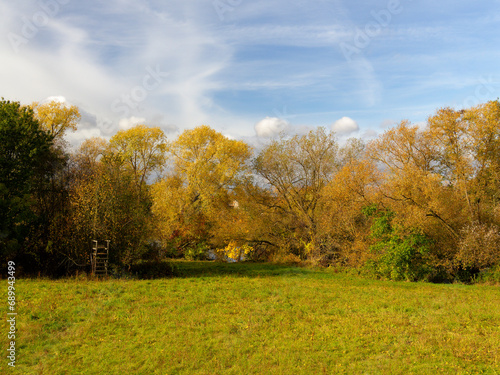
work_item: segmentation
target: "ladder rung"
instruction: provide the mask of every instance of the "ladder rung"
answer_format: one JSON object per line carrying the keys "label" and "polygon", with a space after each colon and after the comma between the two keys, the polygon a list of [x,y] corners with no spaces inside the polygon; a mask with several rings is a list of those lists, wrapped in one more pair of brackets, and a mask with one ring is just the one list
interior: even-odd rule
{"label": "ladder rung", "polygon": [[109,241],[105,241],[105,245],[100,241],[94,240],[93,243],[91,260],[92,266],[93,275],[104,276],[108,274],[109,245]]}

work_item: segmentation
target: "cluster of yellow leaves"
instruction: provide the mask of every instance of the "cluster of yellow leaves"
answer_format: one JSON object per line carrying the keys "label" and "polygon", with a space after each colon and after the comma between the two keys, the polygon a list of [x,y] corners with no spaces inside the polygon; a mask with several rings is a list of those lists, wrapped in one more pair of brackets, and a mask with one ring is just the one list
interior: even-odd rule
{"label": "cluster of yellow leaves", "polygon": [[239,261],[245,256],[251,254],[254,249],[250,246],[246,244],[240,245],[237,244],[236,241],[230,241],[226,247],[221,249],[217,249],[217,253],[231,259]]}
{"label": "cluster of yellow leaves", "polygon": [[216,193],[222,189],[226,189],[235,183],[238,178],[247,168],[247,161],[251,155],[251,148],[244,142],[229,139],[220,133],[204,125],[191,130],[185,130],[172,145],[170,150],[174,157],[175,172],[183,179],[192,190],[207,197]]}
{"label": "cluster of yellow leaves", "polygon": [[164,132],[158,127],[148,127],[145,125],[138,125],[130,129],[117,132],[110,140],[110,150],[123,163],[126,168],[132,172],[136,184],[140,186],[146,182],[149,175],[154,170],[163,168],[165,163],[168,146]]}
{"label": "cluster of yellow leaves", "polygon": [[78,107],[74,106],[75,105],[70,106],[65,103],[54,101],[42,104],[37,102],[32,103],[30,107],[34,110],[35,117],[41,124],[43,129],[53,135],[56,140],[60,140],[68,129],[73,131],[77,130],[77,125],[81,118]]}

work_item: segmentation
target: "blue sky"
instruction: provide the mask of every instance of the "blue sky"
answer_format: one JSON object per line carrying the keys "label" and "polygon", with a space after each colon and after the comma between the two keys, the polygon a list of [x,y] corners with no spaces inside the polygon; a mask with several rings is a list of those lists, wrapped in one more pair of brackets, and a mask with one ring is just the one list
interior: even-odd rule
{"label": "blue sky", "polygon": [[342,137],[354,136],[369,139],[404,118],[420,124],[439,107],[467,107],[500,97],[500,1],[439,1],[391,0],[387,1],[301,0],[292,1],[228,0],[179,0],[160,1],[132,0],[87,1],[66,0],[14,1],[0,0],[0,96],[25,103],[57,98],[79,106],[84,115],[79,130],[67,137],[74,145],[91,136],[109,136],[138,122],[162,127],[172,139],[184,129],[206,124],[229,136],[257,142],[282,131],[303,132],[318,125],[332,128]]}

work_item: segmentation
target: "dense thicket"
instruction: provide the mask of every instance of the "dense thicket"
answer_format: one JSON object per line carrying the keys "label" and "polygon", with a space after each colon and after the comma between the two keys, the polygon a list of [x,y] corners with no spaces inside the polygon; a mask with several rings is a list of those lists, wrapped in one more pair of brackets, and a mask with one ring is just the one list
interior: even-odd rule
{"label": "dense thicket", "polygon": [[3,261],[14,258],[21,259],[25,267],[49,267],[52,262],[50,258],[51,249],[50,234],[52,224],[58,219],[54,217],[62,193],[58,180],[62,178],[61,173],[64,163],[64,159],[60,152],[53,147],[53,136],[42,129],[30,108],[21,106],[19,103],[2,100],[0,102],[0,238],[1,257]]}
{"label": "dense thicket", "polygon": [[443,108],[430,117],[424,127],[404,121],[367,144],[356,138],[339,145],[333,133],[319,127],[303,135],[282,135],[260,150],[254,150],[244,142],[230,139],[205,125],[186,131],[170,143],[160,128],[141,125],[119,132],[109,140],[94,138],[87,140],[74,152],[68,152],[62,140],[65,130],[75,130],[79,115],[77,108],[54,103],[24,107],[17,103],[2,101],[0,107],[1,231],[2,259],[18,258],[28,272],[62,273],[87,268],[91,239],[110,239],[112,244],[112,259],[115,264],[129,266],[141,260],[168,257],[283,260],[353,268],[393,280],[469,280],[473,275],[500,266],[500,106],[498,100],[462,110]]}

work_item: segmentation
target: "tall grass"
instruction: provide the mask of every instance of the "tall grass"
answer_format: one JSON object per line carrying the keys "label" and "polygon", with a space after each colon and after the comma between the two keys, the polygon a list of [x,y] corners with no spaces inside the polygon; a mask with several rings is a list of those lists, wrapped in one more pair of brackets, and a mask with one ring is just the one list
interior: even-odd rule
{"label": "tall grass", "polygon": [[[52,280],[17,280],[18,311],[17,366],[13,373],[26,374],[346,374],[443,374],[500,373],[500,290],[496,287],[373,281],[331,272],[264,264],[221,264],[206,262],[179,262],[177,266],[179,277],[154,280],[117,280],[93,281],[85,279]],[[1,366],[7,374],[7,358]],[[6,332],[7,326],[4,318],[1,331]],[[4,301],[8,300],[3,287]]]}

